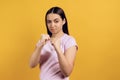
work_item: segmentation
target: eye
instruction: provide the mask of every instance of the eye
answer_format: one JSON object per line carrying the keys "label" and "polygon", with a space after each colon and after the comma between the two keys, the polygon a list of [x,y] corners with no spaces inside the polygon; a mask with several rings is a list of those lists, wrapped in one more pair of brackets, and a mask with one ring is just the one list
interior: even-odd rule
{"label": "eye", "polygon": [[51,21],[49,20],[47,20],[47,23],[51,23]]}
{"label": "eye", "polygon": [[53,22],[57,23],[60,21],[56,20]]}

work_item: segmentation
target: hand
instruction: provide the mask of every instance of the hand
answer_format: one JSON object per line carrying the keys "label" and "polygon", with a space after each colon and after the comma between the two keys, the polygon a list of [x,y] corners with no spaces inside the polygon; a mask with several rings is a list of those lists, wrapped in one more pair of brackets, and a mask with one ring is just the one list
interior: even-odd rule
{"label": "hand", "polygon": [[49,39],[50,41],[50,39],[49,35],[45,34],[41,34],[41,37],[36,46],[39,48],[42,46],[44,46]]}
{"label": "hand", "polygon": [[41,34],[40,42],[44,44],[46,44],[47,41],[51,39],[50,38],[48,34]]}
{"label": "hand", "polygon": [[51,42],[57,52],[58,51],[61,49],[60,46],[60,38],[56,39],[58,38],[51,38]]}

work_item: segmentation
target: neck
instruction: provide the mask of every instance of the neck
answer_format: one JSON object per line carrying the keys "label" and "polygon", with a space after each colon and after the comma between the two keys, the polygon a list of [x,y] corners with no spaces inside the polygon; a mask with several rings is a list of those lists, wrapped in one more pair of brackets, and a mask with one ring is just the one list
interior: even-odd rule
{"label": "neck", "polygon": [[62,30],[61,32],[54,34],[52,34],[52,38],[58,38],[64,35],[64,32]]}

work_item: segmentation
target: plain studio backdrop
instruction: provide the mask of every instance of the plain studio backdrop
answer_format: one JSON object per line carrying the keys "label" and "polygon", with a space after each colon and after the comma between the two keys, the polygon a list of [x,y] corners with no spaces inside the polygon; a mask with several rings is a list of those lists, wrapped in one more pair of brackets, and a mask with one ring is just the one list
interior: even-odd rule
{"label": "plain studio backdrop", "polygon": [[77,43],[79,47],[76,58],[75,65],[74,69],[70,77],[70,80],[120,80],[120,0],[0,0],[0,80],[39,80],[39,66],[33,69],[30,69],[29,64],[29,60],[32,53],[36,44],[40,37],[41,32],[42,33],[46,33],[45,21],[44,19],[46,11],[50,8],[54,6],[58,6],[64,9],[65,12],[68,20],[69,26],[69,30],[70,34],[76,38]]}

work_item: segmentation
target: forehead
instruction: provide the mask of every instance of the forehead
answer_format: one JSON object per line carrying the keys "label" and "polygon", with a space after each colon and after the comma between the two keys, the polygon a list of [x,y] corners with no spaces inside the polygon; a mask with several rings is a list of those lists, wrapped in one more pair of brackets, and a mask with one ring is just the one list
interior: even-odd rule
{"label": "forehead", "polygon": [[51,13],[47,15],[47,20],[52,20],[57,19],[61,19],[60,15],[52,13]]}

